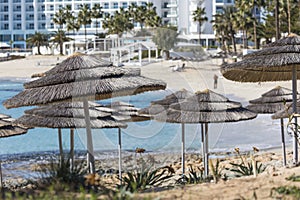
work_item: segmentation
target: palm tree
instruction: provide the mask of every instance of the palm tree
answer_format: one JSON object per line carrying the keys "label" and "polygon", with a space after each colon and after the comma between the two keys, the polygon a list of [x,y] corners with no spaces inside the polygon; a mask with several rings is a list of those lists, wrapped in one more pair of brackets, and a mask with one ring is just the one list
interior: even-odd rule
{"label": "palm tree", "polygon": [[231,6],[229,6],[225,8],[224,7],[223,12],[222,12],[215,15],[214,16],[215,19],[213,21],[212,19],[213,27],[217,33],[217,34],[222,35],[222,38],[226,44],[227,40],[231,40],[234,50],[234,54],[235,53],[237,52],[236,48],[235,35],[236,34],[234,24],[236,23],[235,21],[236,19],[235,15],[236,11],[235,7]]}
{"label": "palm tree", "polygon": [[65,10],[66,14],[66,29],[69,33],[69,31],[73,31],[73,52],[75,49],[75,30],[76,32],[80,29],[80,25],[77,23],[76,19],[76,16],[74,12],[75,11],[71,11],[71,7],[69,6],[67,6]]}
{"label": "palm tree", "polygon": [[59,31],[55,31],[52,38],[51,38],[50,42],[52,42],[58,46],[59,46],[60,51],[60,55],[63,55],[63,46],[64,42],[68,42],[72,40],[71,38],[66,36],[66,32],[62,30],[57,30]]}
{"label": "palm tree", "polygon": [[137,4],[133,4],[133,2],[129,7],[128,9],[129,15],[133,22],[134,24],[135,22],[139,23],[141,29],[142,31],[146,18],[146,7],[144,6],[137,6]]}
{"label": "palm tree", "polygon": [[205,8],[197,7],[198,8],[194,11],[192,15],[193,15],[193,20],[196,22],[198,22],[198,27],[199,39],[199,43],[201,46],[201,29],[202,23],[208,20],[207,16],[206,18],[206,13]]}
{"label": "palm tree", "polygon": [[59,26],[58,30],[59,29],[62,29],[64,24],[66,23],[66,20],[67,18],[65,14],[65,10],[64,8],[60,8],[58,11],[58,12],[55,13],[53,18],[52,19],[53,23],[58,24]]}
{"label": "palm tree", "polygon": [[34,46],[36,46],[38,51],[38,55],[41,55],[40,47],[43,46],[47,46],[49,45],[48,40],[48,35],[46,34],[44,34],[40,32],[35,32],[35,34],[28,38],[27,38],[26,42],[31,45]]}
{"label": "palm tree", "polygon": [[129,12],[124,10],[125,9],[121,8],[119,13],[119,11],[117,11],[113,14],[115,15],[106,15],[106,16],[103,22],[103,28],[106,29],[108,34],[116,34],[120,37],[122,37],[122,34],[126,31],[132,30],[134,27],[134,26],[130,20],[129,17]]}
{"label": "palm tree", "polygon": [[253,31],[255,47],[256,48],[258,47],[257,38],[257,29],[256,31],[257,23],[257,15],[256,11],[257,9],[262,10],[260,9],[266,5],[266,4],[265,0],[250,0],[248,1],[239,1],[238,4],[236,4],[239,8],[239,10],[243,10],[243,12],[247,14],[251,13],[252,18],[251,18],[253,22]]}
{"label": "palm tree", "polygon": [[85,5],[80,5],[80,9],[78,15],[78,19],[77,19],[79,24],[84,26],[85,40],[85,50],[87,46],[87,25],[90,25],[92,22],[92,13],[91,9],[90,9],[88,4],[83,4]]}
{"label": "palm tree", "polygon": [[99,24],[98,19],[101,19],[103,17],[103,13],[101,5],[98,3],[96,3],[92,8],[92,18],[95,18],[96,20],[96,36],[98,33],[98,26]]}
{"label": "palm tree", "polygon": [[[227,55],[227,40],[229,39],[228,34],[229,36],[228,30],[227,32],[228,29],[226,25],[225,20],[223,16],[223,13],[218,13],[212,17],[214,18],[211,22],[213,25],[213,29],[215,30],[216,34],[216,38],[219,38],[219,40],[221,44],[221,48],[224,52],[226,57]],[[224,63],[224,60],[223,61]]]}
{"label": "palm tree", "polygon": [[156,7],[154,7],[154,4],[150,2],[151,3],[146,3],[146,13],[145,26],[153,27],[157,27],[161,26],[162,21],[161,17],[158,16],[156,11]]}

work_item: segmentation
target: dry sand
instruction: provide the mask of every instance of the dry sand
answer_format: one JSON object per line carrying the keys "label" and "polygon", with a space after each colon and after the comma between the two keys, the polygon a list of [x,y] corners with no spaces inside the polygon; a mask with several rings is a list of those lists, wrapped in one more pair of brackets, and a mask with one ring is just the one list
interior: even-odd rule
{"label": "dry sand", "polygon": [[[272,188],[280,186],[293,185],[300,186],[298,182],[287,181],[286,178],[293,174],[300,175],[300,167],[285,168],[281,166],[280,155],[280,151],[274,150],[268,152],[260,153],[258,158],[264,164],[268,164],[268,170],[256,177],[252,176],[232,179],[228,181],[222,181],[216,184],[210,183],[188,186],[180,188],[176,188],[171,190],[152,193],[141,194],[142,197],[159,197],[162,199],[282,199],[277,193],[272,192]],[[194,91],[201,91],[208,88],[224,95],[228,97],[232,100],[240,101],[245,104],[249,100],[257,98],[263,93],[279,85],[284,87],[291,88],[291,81],[262,83],[240,83],[227,80],[223,78],[218,67],[221,63],[221,59],[211,59],[203,62],[186,62],[186,68],[181,72],[173,72],[171,66],[177,65],[178,61],[160,61],[147,65],[141,67],[142,75],[152,78],[163,80],[167,83],[167,88],[173,91],[184,88]],[[30,78],[32,74],[43,72],[51,68],[58,62],[66,57],[61,57],[57,61],[57,57],[49,56],[31,56],[24,59],[4,62],[0,62],[0,77],[7,78]],[[218,74],[218,88],[213,90],[213,76]],[[291,159],[291,151],[289,151],[289,159]],[[136,66],[125,66],[128,67],[138,67]]]}

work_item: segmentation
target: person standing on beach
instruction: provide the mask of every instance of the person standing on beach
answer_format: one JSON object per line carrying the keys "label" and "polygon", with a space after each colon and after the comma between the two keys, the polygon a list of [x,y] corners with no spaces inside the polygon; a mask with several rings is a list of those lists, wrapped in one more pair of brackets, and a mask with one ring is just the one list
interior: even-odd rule
{"label": "person standing on beach", "polygon": [[214,77],[214,89],[217,89],[218,77],[215,73],[213,79]]}

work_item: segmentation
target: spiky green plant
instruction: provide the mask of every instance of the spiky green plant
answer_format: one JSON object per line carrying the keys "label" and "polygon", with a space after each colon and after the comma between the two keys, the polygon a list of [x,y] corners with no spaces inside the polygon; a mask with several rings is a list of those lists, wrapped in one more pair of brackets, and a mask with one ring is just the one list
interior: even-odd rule
{"label": "spiky green plant", "polygon": [[272,192],[274,191],[278,193],[278,194],[285,195],[289,195],[295,197],[292,199],[300,199],[300,188],[295,186],[279,186],[281,187],[274,188],[273,187]]}
{"label": "spiky green plant", "polygon": [[183,176],[176,180],[176,184],[196,184],[204,182],[208,180],[209,179],[205,179],[203,175],[204,174],[202,169],[199,167],[196,168],[199,170],[195,170],[191,164],[189,167],[189,171],[188,175],[183,175]]}
{"label": "spiky green plant", "polygon": [[75,163],[73,167],[71,167],[70,160],[70,158],[66,158],[64,156],[60,162],[59,163],[58,159],[52,159],[49,163],[41,165],[39,173],[40,175],[40,183],[43,185],[52,185],[56,186],[53,183],[60,183],[56,185],[59,186],[57,185],[67,185],[74,189],[79,189],[79,187],[84,186],[84,177],[87,173],[86,167],[84,162],[83,160],[77,161]]}
{"label": "spiky green plant", "polygon": [[129,172],[121,179],[123,184],[118,187],[123,188],[127,191],[134,192],[141,191],[146,189],[155,187],[160,186],[165,182],[169,180],[174,175],[169,172],[169,171],[167,167],[161,167],[154,169],[152,169],[152,166],[147,167],[143,167],[136,171],[130,172]]}
{"label": "spiky green plant", "polygon": [[[236,163],[230,162],[230,164],[234,167],[226,170],[228,170],[234,172],[236,177],[246,176],[255,175],[264,172],[266,168],[267,167],[260,163],[254,159],[253,155],[251,155],[251,160],[252,161],[247,161],[245,157],[250,156],[248,153],[244,158],[241,154],[239,150],[239,148],[235,148],[235,151],[239,157],[241,161],[241,163]],[[255,147],[253,147],[253,149],[254,153],[260,151]]]}

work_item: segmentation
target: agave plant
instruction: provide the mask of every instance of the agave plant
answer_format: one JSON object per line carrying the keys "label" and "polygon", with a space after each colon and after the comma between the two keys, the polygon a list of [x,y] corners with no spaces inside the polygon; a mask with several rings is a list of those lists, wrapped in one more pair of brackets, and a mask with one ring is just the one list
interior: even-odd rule
{"label": "agave plant", "polygon": [[[238,148],[235,148],[236,153],[237,153],[241,160],[241,164],[240,162],[239,164],[230,162],[230,164],[234,167],[230,169],[227,168],[227,170],[234,172],[236,177],[246,176],[255,175],[264,172],[266,168],[263,164],[256,161],[255,160],[252,154],[251,157],[251,161],[248,162],[241,154]],[[253,147],[253,149],[254,153],[260,151],[255,147]]]}
{"label": "agave plant", "polygon": [[122,180],[122,185],[119,185],[120,188],[124,188],[127,191],[133,192],[140,191],[150,188],[160,186],[165,182],[169,180],[173,177],[173,174],[169,172],[169,171],[168,167],[161,167],[153,170],[151,166],[150,167],[142,168],[140,170],[132,172],[128,172],[121,180]]}

